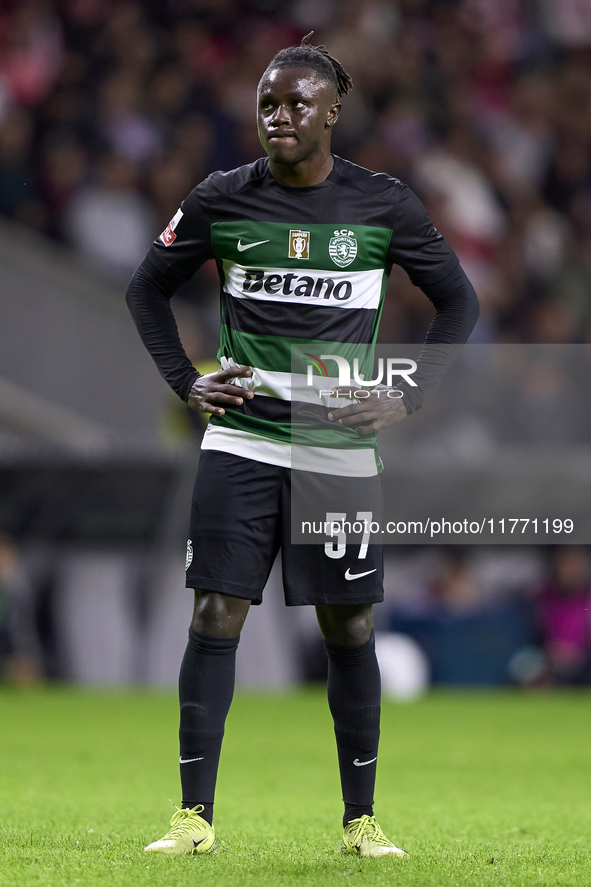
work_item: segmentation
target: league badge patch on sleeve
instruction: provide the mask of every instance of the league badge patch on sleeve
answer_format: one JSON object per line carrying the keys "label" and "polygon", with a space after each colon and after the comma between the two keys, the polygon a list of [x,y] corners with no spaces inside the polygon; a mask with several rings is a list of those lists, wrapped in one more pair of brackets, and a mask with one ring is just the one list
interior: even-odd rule
{"label": "league badge patch on sleeve", "polygon": [[193,546],[192,541],[190,538],[187,542],[186,559],[186,563],[185,570],[187,571],[192,563],[193,557]]}
{"label": "league badge patch on sleeve", "polygon": [[184,213],[180,208],[159,237],[164,246],[170,246],[176,238],[175,230]]}

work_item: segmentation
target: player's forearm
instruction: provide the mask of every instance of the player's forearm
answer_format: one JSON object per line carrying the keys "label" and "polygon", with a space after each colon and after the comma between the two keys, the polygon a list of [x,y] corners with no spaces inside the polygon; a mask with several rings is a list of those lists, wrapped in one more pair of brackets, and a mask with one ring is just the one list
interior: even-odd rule
{"label": "player's forearm", "polygon": [[409,414],[417,410],[435,389],[457,356],[462,346],[467,340],[479,316],[479,304],[475,291],[461,266],[457,265],[450,274],[434,283],[426,281],[421,284],[421,288],[436,308],[436,313],[427,333],[424,346],[417,361],[417,370],[413,377],[417,387],[399,385],[404,391],[404,402]]}
{"label": "player's forearm", "polygon": [[188,357],[181,343],[175,319],[170,304],[170,299],[177,288],[154,270],[148,261],[144,260],[132,277],[126,293],[126,301],[141,338],[162,376],[177,394],[186,402],[193,383],[199,376]]}

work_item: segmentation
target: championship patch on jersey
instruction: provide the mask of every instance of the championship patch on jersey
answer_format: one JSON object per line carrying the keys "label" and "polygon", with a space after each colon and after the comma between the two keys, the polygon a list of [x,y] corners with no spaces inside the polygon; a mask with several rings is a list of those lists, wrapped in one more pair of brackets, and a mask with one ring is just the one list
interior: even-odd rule
{"label": "championship patch on jersey", "polygon": [[175,230],[184,213],[180,208],[159,237],[164,246],[170,246],[176,238]]}
{"label": "championship patch on jersey", "polygon": [[329,239],[329,254],[332,260],[337,266],[342,268],[351,264],[357,256],[358,244],[353,231],[346,229],[334,230],[334,236]]}
{"label": "championship patch on jersey", "polygon": [[310,232],[301,230],[290,230],[289,235],[289,246],[288,257],[296,259],[309,259],[310,251]]}

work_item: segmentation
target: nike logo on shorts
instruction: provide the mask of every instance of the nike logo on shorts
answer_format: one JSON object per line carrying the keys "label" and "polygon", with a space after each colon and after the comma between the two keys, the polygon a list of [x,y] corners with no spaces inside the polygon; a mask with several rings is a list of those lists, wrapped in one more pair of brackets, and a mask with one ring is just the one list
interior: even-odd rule
{"label": "nike logo on shorts", "polygon": [[241,252],[266,243],[270,240],[265,240],[257,242],[246,244],[242,244],[240,238],[237,244],[237,251]]}
{"label": "nike logo on shorts", "polygon": [[191,759],[185,759],[184,760],[182,756],[180,756],[179,761],[180,764],[185,764],[202,760],[204,760],[204,756],[200,757],[196,757]]}
{"label": "nike logo on shorts", "polygon": [[357,758],[353,761],[354,766],[359,767],[365,766],[374,762],[377,760],[377,756],[372,759],[368,761],[362,762]]}
{"label": "nike logo on shorts", "polygon": [[351,574],[349,567],[345,574],[345,579],[349,581],[369,575],[377,571],[377,567],[369,571],[357,574]]}

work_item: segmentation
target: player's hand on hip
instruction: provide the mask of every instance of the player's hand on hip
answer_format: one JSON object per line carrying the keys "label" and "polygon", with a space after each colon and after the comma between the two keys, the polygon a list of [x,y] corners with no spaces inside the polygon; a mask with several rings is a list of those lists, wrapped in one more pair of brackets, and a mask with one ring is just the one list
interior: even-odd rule
{"label": "player's hand on hip", "polygon": [[255,393],[234,384],[230,380],[253,377],[252,371],[249,367],[234,366],[204,375],[196,379],[191,388],[187,401],[188,405],[196,411],[220,416],[225,414],[224,406],[241,406],[245,400],[251,400]]}
{"label": "player's hand on hip", "polygon": [[332,408],[328,415],[329,420],[351,428],[361,435],[369,435],[399,422],[407,416],[407,409],[402,396],[391,396],[386,388],[376,388],[369,390],[369,396],[356,400],[353,393],[358,389],[348,388],[338,388],[333,390],[342,394],[349,394],[352,399],[350,405],[339,408]]}

